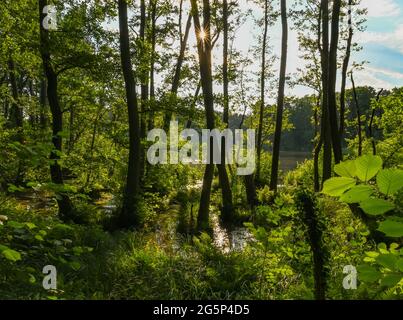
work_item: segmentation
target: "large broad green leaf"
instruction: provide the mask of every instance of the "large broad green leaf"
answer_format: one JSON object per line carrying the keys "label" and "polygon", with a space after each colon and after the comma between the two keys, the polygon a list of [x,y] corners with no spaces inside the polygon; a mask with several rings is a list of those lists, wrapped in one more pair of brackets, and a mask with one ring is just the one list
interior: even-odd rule
{"label": "large broad green leaf", "polygon": [[378,281],[381,278],[382,274],[375,268],[371,266],[367,265],[361,265],[357,267],[358,274],[358,278],[362,281],[366,282],[371,283]]}
{"label": "large broad green leaf", "polygon": [[339,176],[344,177],[354,178],[356,175],[356,168],[355,161],[353,160],[348,160],[335,165],[334,168],[335,174],[336,172]]}
{"label": "large broad green leaf", "polygon": [[370,186],[366,185],[357,185],[352,188],[346,192],[340,197],[340,201],[342,201],[348,203],[359,203],[370,198],[374,191]]}
{"label": "large broad green leaf", "polygon": [[382,163],[383,165],[382,159],[378,156],[369,155],[365,155],[360,157],[355,160],[356,172],[357,176],[361,181],[365,181],[366,182],[373,178],[382,168]]}
{"label": "large broad green leaf", "polygon": [[385,221],[381,222],[378,228],[379,231],[384,232],[386,236],[391,237],[403,237],[403,222],[396,221],[391,219],[386,219]]}
{"label": "large broad green leaf", "polygon": [[395,271],[397,260],[398,260],[398,256],[390,253],[386,254],[383,254],[376,257],[376,262],[384,267],[389,269],[393,271],[394,269]]}
{"label": "large broad green leaf", "polygon": [[340,196],[347,190],[348,190],[353,187],[356,183],[355,179],[351,178],[343,177],[334,177],[336,178],[327,179],[329,180],[325,181],[322,193],[332,196]]}
{"label": "large broad green leaf", "polygon": [[393,287],[399,283],[402,278],[403,277],[399,274],[387,274],[381,281],[381,285],[384,286],[389,287]]}
{"label": "large broad green leaf", "polygon": [[381,199],[368,199],[361,202],[360,201],[360,206],[365,213],[371,215],[381,215],[385,213],[394,209],[395,205],[392,203],[388,201]]}
{"label": "large broad green leaf", "polygon": [[401,258],[397,261],[396,266],[401,272],[403,272],[403,258]]}
{"label": "large broad green leaf", "polygon": [[379,189],[383,194],[388,195],[392,195],[398,191],[399,189],[403,187],[403,170],[395,169],[386,169],[380,171],[377,176],[377,185]]}
{"label": "large broad green leaf", "polygon": [[14,262],[21,260],[21,256],[20,253],[14,250],[10,249],[5,249],[7,250],[2,251],[2,255],[7,259]]}

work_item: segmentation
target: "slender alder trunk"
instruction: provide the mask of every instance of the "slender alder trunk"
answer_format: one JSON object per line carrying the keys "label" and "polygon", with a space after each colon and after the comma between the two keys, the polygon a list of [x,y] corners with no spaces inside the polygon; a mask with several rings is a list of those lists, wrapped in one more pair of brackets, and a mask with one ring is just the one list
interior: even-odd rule
{"label": "slender alder trunk", "polygon": [[[228,67],[228,35],[229,31],[228,18],[229,14],[228,9],[228,4],[227,0],[224,0],[223,5],[223,22],[224,26],[223,41],[223,86],[224,100],[223,121],[227,129],[229,126],[229,90]],[[222,191],[223,204],[222,217],[224,221],[228,222],[232,220],[232,215],[233,211],[232,204],[232,193],[230,183],[226,169],[226,161],[225,157],[226,143],[224,136],[222,139],[221,163],[218,167],[220,184]]]}
{"label": "slender alder trunk", "polygon": [[349,20],[348,19],[349,31],[349,35],[347,40],[346,53],[343,61],[342,72],[341,86],[340,97],[340,116],[339,133],[341,140],[343,136],[345,128],[345,112],[346,108],[345,97],[346,84],[347,74],[348,67],[351,54],[351,49],[353,34],[352,20],[351,12],[352,0],[349,0],[349,10],[348,14]]}
{"label": "slender alder trunk", "polygon": [[[47,80],[47,94],[52,117],[52,141],[54,148],[50,155],[51,164],[50,165],[50,171],[52,183],[63,186],[63,178],[61,166],[58,161],[60,160],[60,154],[62,151],[62,138],[59,134],[63,129],[63,114],[59,102],[57,90],[58,88],[58,80],[57,75],[52,66],[49,39],[49,32],[43,28],[42,22],[45,17],[43,9],[47,4],[47,0],[39,0],[39,12],[40,34],[40,50],[44,69]],[[57,195],[57,201],[59,209],[59,216],[63,221],[67,221],[73,218],[73,206],[68,194],[62,193]]]}
{"label": "slender alder trunk", "polygon": [[[206,36],[204,39],[200,37],[201,26],[198,13],[198,8],[196,0],[191,0],[195,28],[197,41],[201,79],[207,123],[207,128],[213,130],[215,126],[214,122],[214,102],[212,76],[212,56],[211,52],[212,46],[211,39],[210,26],[211,16],[209,0],[203,0],[203,29]],[[211,191],[211,187],[214,171],[214,165],[212,160],[213,152],[213,143],[210,143],[210,160],[206,167],[204,177],[198,217],[198,226],[199,230],[208,229],[209,208]],[[224,164],[217,165],[222,192],[223,204],[222,213],[224,219],[228,219],[231,215],[232,211],[232,194],[226,169]]]}
{"label": "slender alder trunk", "polygon": [[320,189],[320,184],[319,163],[319,157],[323,144],[323,138],[321,133],[320,130],[319,122],[320,122],[319,116],[319,112],[321,103],[321,92],[319,92],[317,99],[316,105],[315,118],[315,143],[313,164],[314,166],[314,191],[319,193]]}
{"label": "slender alder trunk", "polygon": [[45,77],[41,79],[40,96],[40,128],[43,130],[45,130],[47,126],[47,118],[46,114],[47,96],[46,89],[47,85]]}
{"label": "slender alder trunk", "polygon": [[[375,116],[376,108],[373,108],[372,111],[369,126],[368,131],[369,129],[369,137],[371,140],[373,155],[376,155],[377,153],[376,143],[374,134],[373,129],[374,120]],[[378,93],[376,98],[376,102],[379,102],[380,97],[383,91],[383,89],[381,89]]]}
{"label": "slender alder trunk", "polygon": [[[199,59],[199,63],[205,110],[207,126],[210,130],[214,128],[213,91],[212,82],[211,59],[211,45],[210,22],[210,5],[208,0],[203,0],[203,15],[204,19],[202,28],[200,21],[197,0],[191,0],[192,10],[196,36]],[[210,144],[210,160],[205,169],[201,194],[199,210],[197,220],[197,227],[199,231],[206,230],[209,228],[209,209],[211,192],[211,188],[214,172],[214,166],[212,162],[213,144]],[[205,38],[200,38],[200,32],[204,29]]]}
{"label": "slender alder trunk", "polygon": [[[147,18],[146,11],[146,7],[145,0],[140,0],[140,11],[141,15],[140,20],[140,30],[139,34],[141,42],[141,52],[142,56],[140,58],[141,70],[140,74],[141,90],[140,108],[141,112],[140,117],[140,136],[143,141],[146,137],[146,125],[147,113],[149,94],[149,72],[148,70],[149,66],[149,62],[147,48],[147,44],[148,40],[146,37]],[[140,180],[142,180],[144,176],[145,170],[145,152],[144,148],[140,148]]]}
{"label": "slender alder trunk", "polygon": [[328,275],[328,269],[327,267],[329,254],[324,242],[324,232],[325,226],[320,215],[321,211],[319,210],[315,195],[305,190],[300,190],[297,194],[297,206],[302,216],[302,219],[306,227],[307,238],[311,248],[313,261],[314,294],[316,300],[325,300],[326,298],[327,281]]}
{"label": "slender alder trunk", "polygon": [[120,39],[120,49],[122,69],[125,83],[127,105],[128,111],[129,135],[129,143],[130,141],[128,168],[126,186],[124,191],[122,207],[120,218],[120,223],[125,227],[133,227],[138,225],[139,219],[136,212],[136,198],[140,191],[140,187],[139,183],[140,179],[140,150],[141,146],[140,141],[140,134],[139,119],[137,99],[136,86],[130,55],[129,37],[127,13],[127,4],[125,0],[118,0],[119,21]]}
{"label": "slender alder trunk", "polygon": [[18,140],[22,139],[23,116],[22,110],[19,105],[19,99],[17,83],[16,79],[15,66],[13,59],[11,57],[8,61],[9,75],[10,85],[11,83],[12,98],[13,98],[11,106],[10,119],[11,127],[19,129],[18,136],[19,136]]}
{"label": "slender alder trunk", "polygon": [[282,32],[282,44],[281,57],[280,68],[279,85],[277,105],[276,120],[276,126],[275,130],[273,148],[272,163],[271,172],[270,189],[277,192],[278,178],[279,159],[280,149],[283,117],[284,101],[284,96],[286,72],[287,57],[288,43],[288,28],[287,13],[286,0],[281,0],[281,10]]}
{"label": "slender alder trunk", "polygon": [[262,48],[261,76],[260,77],[260,100],[259,121],[258,126],[257,149],[257,162],[255,178],[256,183],[259,184],[260,182],[260,167],[262,147],[263,141],[262,143],[263,129],[263,120],[265,104],[265,81],[266,63],[266,59],[267,37],[269,20],[268,10],[269,4],[269,0],[265,0],[264,19],[264,28]]}
{"label": "slender alder trunk", "polygon": [[322,183],[331,177],[332,155],[331,134],[328,108],[329,74],[328,70],[329,62],[329,17],[328,0],[321,0],[322,24],[322,46],[321,55],[322,77],[322,111],[321,128],[321,132],[323,139],[323,164]]}
{"label": "slender alder trunk", "polygon": [[[150,37],[151,39],[151,50],[150,73],[150,102],[153,106],[155,103],[155,59],[156,37],[156,18],[157,0],[150,0],[151,18],[151,33]],[[154,115],[153,108],[151,108],[148,118],[148,130],[152,130],[154,126]]]}
{"label": "slender alder trunk", "polygon": [[[196,88],[195,93],[194,93],[192,102],[190,110],[191,110],[191,116],[195,111],[196,105],[199,95],[201,88],[201,81],[199,81]],[[192,118],[193,117],[189,116],[187,121],[186,126],[187,129],[191,128],[192,122]]]}
{"label": "slender alder trunk", "polygon": [[362,154],[362,131],[361,114],[358,99],[355,83],[353,75],[353,72],[351,72],[350,77],[351,75],[351,79],[353,90],[353,94],[355,103],[357,119],[358,137],[358,156],[361,156]]}
{"label": "slender alder trunk", "polygon": [[223,90],[224,100],[223,117],[223,121],[227,128],[228,127],[229,119],[229,90],[228,69],[228,28],[229,30],[228,21],[228,14],[229,16],[228,7],[228,0],[223,0]]}
{"label": "slender alder trunk", "polygon": [[337,113],[336,92],[337,66],[337,54],[339,35],[339,23],[341,4],[341,0],[334,0],[333,2],[331,37],[330,49],[329,54],[329,77],[328,100],[329,118],[333,151],[336,164],[337,163],[341,162],[343,159],[340,135],[339,134],[339,130]]}
{"label": "slender alder trunk", "polygon": [[[318,95],[316,107],[315,120],[315,130],[316,128],[315,136],[315,140],[316,144],[315,145],[313,158],[314,164],[314,188],[315,192],[320,192],[320,183],[319,162],[319,158],[320,154],[323,144],[323,132],[321,122],[322,122],[321,101],[323,92],[323,88],[319,85]],[[322,22],[322,9],[320,4],[318,8],[317,23],[317,47],[320,57],[322,57],[322,30],[321,26]]]}
{"label": "slender alder trunk", "polygon": [[[192,21],[192,14],[190,13],[187,20],[184,36],[181,35],[180,44],[180,50],[178,58],[175,69],[171,90],[171,94],[176,96],[179,88],[181,75],[182,67],[184,61],[186,49]],[[172,117],[172,111],[166,111],[164,119],[164,129],[168,131],[170,121]],[[181,25],[181,15],[178,23]]]}

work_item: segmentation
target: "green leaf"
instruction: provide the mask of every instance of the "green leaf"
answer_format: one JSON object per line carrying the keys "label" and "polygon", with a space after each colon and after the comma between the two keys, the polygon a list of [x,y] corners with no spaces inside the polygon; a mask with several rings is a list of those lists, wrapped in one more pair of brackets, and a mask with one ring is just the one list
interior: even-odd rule
{"label": "green leaf", "polygon": [[36,234],[35,237],[36,240],[40,241],[44,241],[43,237],[39,234]]}
{"label": "green leaf", "polygon": [[369,155],[365,155],[360,157],[355,160],[356,172],[357,176],[361,181],[365,181],[366,182],[372,179],[382,168],[383,160],[378,156]]}
{"label": "green leaf", "polygon": [[14,221],[10,221],[7,223],[7,227],[8,226],[15,229],[19,229],[24,228],[24,224],[19,222]]}
{"label": "green leaf", "polygon": [[386,170],[381,170],[377,176],[377,185],[380,191],[384,194],[388,196],[395,194],[397,191],[403,187],[403,170],[395,169],[384,169]]}
{"label": "green leaf", "polygon": [[402,272],[403,272],[403,258],[400,258],[396,263],[396,267]]}
{"label": "green leaf", "polygon": [[4,251],[5,250],[9,249],[10,248],[4,245],[1,245],[0,243],[0,253]]}
{"label": "green leaf", "polygon": [[394,209],[395,205],[392,203],[388,201],[381,199],[367,199],[367,200],[360,202],[360,206],[365,213],[371,215],[381,215],[385,213]]}
{"label": "green leaf", "polygon": [[7,250],[2,251],[2,255],[7,259],[14,262],[21,260],[21,256],[20,253],[14,250],[10,249],[5,249]]}
{"label": "green leaf", "polygon": [[381,285],[384,286],[389,287],[393,287],[399,283],[402,278],[402,276],[398,274],[387,274],[381,281]]}
{"label": "green leaf", "polygon": [[370,186],[364,185],[357,185],[352,188],[346,192],[340,197],[340,201],[347,203],[359,203],[362,201],[369,199],[372,194],[374,191]]}
{"label": "green leaf", "polygon": [[375,251],[368,251],[370,252],[366,252],[366,254],[368,257],[375,258],[379,256],[379,253]]}
{"label": "green leaf", "polygon": [[75,271],[77,271],[81,268],[81,264],[77,261],[73,261],[69,262],[70,267]]}
{"label": "green leaf", "polygon": [[361,265],[357,267],[358,275],[358,277],[361,281],[371,283],[375,282],[381,278],[382,274],[377,270],[373,267],[368,265]]}
{"label": "green leaf", "polygon": [[34,223],[28,222],[25,223],[25,225],[29,228],[27,229],[31,229],[29,230],[33,229],[37,227]]}
{"label": "green leaf", "polygon": [[36,279],[34,275],[30,274],[29,275],[29,283],[33,284],[36,283]]}
{"label": "green leaf", "polygon": [[356,175],[356,168],[355,161],[353,160],[348,160],[335,165],[334,168],[335,173],[342,177],[354,178]]}
{"label": "green leaf", "polygon": [[397,256],[396,256],[392,254],[383,254],[376,257],[376,262],[384,267],[389,269],[393,271],[395,269],[397,260]]}
{"label": "green leaf", "polygon": [[378,228],[379,231],[384,232],[386,236],[391,237],[402,237],[403,235],[403,223],[390,219],[385,219],[387,220],[381,222]]}
{"label": "green leaf", "polygon": [[329,180],[325,181],[322,193],[332,196],[340,196],[347,190],[353,187],[356,183],[355,179],[351,178],[343,177],[334,177],[336,178],[327,179]]}

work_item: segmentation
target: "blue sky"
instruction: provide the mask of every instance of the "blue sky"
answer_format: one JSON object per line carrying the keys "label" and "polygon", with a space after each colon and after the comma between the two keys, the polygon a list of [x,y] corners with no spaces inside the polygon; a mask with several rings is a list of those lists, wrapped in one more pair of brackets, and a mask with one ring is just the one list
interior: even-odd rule
{"label": "blue sky", "polygon": [[[362,0],[360,7],[368,9],[366,28],[364,32],[355,31],[354,40],[363,46],[363,50],[352,55],[351,62],[358,62],[367,61],[362,70],[355,71],[355,77],[356,85],[370,85],[378,89],[382,88],[386,89],[390,89],[397,86],[403,86],[403,0]],[[288,45],[289,49],[287,73],[293,74],[297,71],[297,67],[301,68],[304,64],[299,57],[300,54],[297,41],[297,30],[290,30],[289,41]],[[255,27],[252,21],[248,21],[238,32],[237,39],[237,48],[241,48],[244,52],[257,40],[253,38],[262,31]],[[279,22],[269,30],[270,40],[274,52],[280,52],[281,34],[281,28]],[[299,86],[292,89],[288,88],[287,93],[299,96],[312,92],[307,88]],[[253,8],[254,14],[261,15],[261,10],[256,10],[256,8],[250,1],[246,1],[241,5],[244,9],[249,8]],[[290,7],[296,0],[290,0],[286,2]],[[347,86],[351,86],[348,81]]]}
{"label": "blue sky", "polygon": [[361,34],[357,35],[358,42],[364,47],[363,51],[353,56],[357,61],[362,60],[370,61],[359,75],[359,83],[361,84],[367,81],[377,88],[381,87],[390,88],[396,86],[403,86],[403,0],[364,0],[364,5],[369,8],[367,26],[367,30]]}

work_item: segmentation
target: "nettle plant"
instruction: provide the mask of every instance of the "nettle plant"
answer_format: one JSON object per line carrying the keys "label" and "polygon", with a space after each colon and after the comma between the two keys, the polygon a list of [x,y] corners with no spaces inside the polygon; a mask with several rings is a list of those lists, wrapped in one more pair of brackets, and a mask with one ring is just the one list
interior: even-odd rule
{"label": "nettle plant", "polygon": [[389,251],[385,243],[378,243],[378,252],[367,252],[364,260],[367,264],[358,267],[359,275],[360,280],[367,283],[379,283],[384,287],[393,287],[402,282],[403,276],[403,248],[398,250],[403,234],[403,218],[399,204],[403,186],[403,170],[397,169],[382,169],[383,165],[382,159],[378,156],[369,155],[365,155],[353,160],[346,161],[336,165],[333,171],[340,176],[329,179],[325,182],[322,193],[334,197],[338,197],[339,201],[352,205],[358,205],[365,214],[375,219],[378,223],[378,231],[384,233],[386,237],[394,239],[397,243],[390,244]]}

